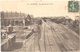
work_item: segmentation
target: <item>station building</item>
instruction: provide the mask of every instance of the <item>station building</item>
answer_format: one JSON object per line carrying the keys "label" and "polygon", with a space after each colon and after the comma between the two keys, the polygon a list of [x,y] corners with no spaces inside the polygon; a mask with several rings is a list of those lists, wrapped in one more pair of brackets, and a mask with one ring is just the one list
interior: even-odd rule
{"label": "station building", "polygon": [[22,25],[26,26],[30,24],[31,24],[31,23],[33,16],[34,15],[31,15],[23,13],[19,12],[21,13],[15,12],[3,12],[2,10],[1,15],[1,27],[9,26],[10,23],[12,26],[24,26]]}

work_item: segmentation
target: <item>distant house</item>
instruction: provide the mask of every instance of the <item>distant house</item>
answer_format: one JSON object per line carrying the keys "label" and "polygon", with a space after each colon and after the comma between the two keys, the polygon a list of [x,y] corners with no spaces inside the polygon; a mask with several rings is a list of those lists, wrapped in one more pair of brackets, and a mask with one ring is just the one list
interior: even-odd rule
{"label": "distant house", "polygon": [[80,22],[80,16],[76,16],[74,25],[75,25],[79,26]]}
{"label": "distant house", "polygon": [[30,25],[31,24],[31,20],[33,19],[30,19],[34,16],[32,16],[28,14],[28,15],[25,16],[25,25]]}

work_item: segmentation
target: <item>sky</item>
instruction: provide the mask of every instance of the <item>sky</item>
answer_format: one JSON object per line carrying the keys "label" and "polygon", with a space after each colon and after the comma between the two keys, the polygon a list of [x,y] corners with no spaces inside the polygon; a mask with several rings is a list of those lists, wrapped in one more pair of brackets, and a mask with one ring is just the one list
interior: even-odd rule
{"label": "sky", "polygon": [[49,17],[58,16],[68,16],[72,19],[74,20],[75,18],[75,16],[79,16],[79,11],[78,13],[74,13],[68,12],[68,1],[45,1],[45,0],[42,2],[35,0],[37,1],[28,1],[30,2],[26,1],[20,1],[22,0],[18,1],[20,0],[17,1],[13,0],[15,1],[11,1],[7,0],[8,1],[5,0],[4,1],[0,1],[1,3],[0,4],[1,8],[0,6],[0,11],[9,11],[10,12],[11,11],[16,12],[14,11],[21,12],[28,14],[34,15],[34,17],[42,17],[47,16],[45,17],[49,16],[47,17],[51,16]]}

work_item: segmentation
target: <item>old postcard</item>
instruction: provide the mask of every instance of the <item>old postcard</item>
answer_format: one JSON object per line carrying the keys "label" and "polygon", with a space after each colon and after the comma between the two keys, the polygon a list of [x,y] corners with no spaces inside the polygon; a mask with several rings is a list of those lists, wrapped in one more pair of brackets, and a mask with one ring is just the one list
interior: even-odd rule
{"label": "old postcard", "polygon": [[55,0],[0,0],[0,25],[1,28],[0,35],[1,33],[0,37],[1,41],[0,45],[1,49],[1,52],[80,52],[80,1],[72,0],[68,1],[70,0],[60,0],[62,1],[58,0],[57,1]]}

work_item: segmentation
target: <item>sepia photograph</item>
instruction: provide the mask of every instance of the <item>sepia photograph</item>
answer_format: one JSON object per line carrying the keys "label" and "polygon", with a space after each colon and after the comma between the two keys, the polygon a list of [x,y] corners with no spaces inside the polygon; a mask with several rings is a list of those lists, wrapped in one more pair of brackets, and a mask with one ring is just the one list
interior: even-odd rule
{"label": "sepia photograph", "polygon": [[62,1],[56,0],[58,1],[54,0],[53,1],[51,0],[31,0],[33,1],[29,0],[0,0],[0,29],[1,27],[0,35],[1,33],[0,37],[1,41],[0,43],[1,45],[0,44],[1,49],[0,51],[3,52],[80,52],[80,1],[76,0],[65,0],[67,1],[63,0]]}

